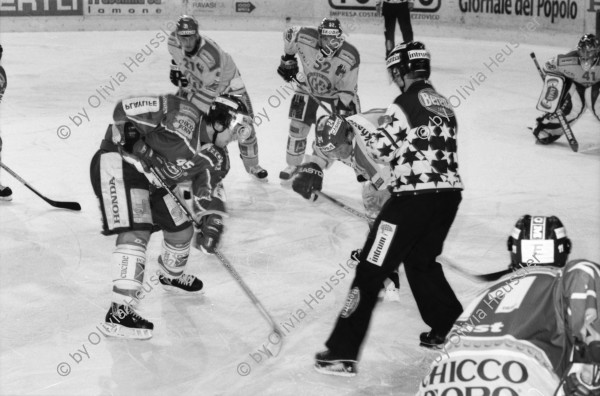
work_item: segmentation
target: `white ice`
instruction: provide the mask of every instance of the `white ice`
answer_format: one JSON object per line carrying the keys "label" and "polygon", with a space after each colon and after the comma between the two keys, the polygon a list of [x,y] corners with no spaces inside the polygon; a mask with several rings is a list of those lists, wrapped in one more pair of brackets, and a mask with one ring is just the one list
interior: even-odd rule
{"label": "white ice", "polygon": [[[412,395],[434,355],[418,347],[418,333],[429,330],[420,318],[404,276],[401,280],[402,303],[381,303],[376,310],[355,379],[320,376],[312,367],[314,353],[322,349],[351,282],[349,274],[316,302],[309,302],[343,268],[351,250],[361,247],[368,227],[328,202],[310,203],[279,184],[278,173],[285,165],[289,95],[275,71],[282,49],[281,32],[207,32],[236,60],[254,102],[254,111],[268,114],[258,129],[261,163],[270,173],[268,185],[255,182],[245,172],[235,147],[231,149],[232,169],[225,182],[231,212],[221,250],[284,330],[284,347],[277,357],[267,357],[258,350],[277,348],[269,342],[269,327],[227,271],[216,259],[193,250],[188,270],[206,282],[204,297],[173,296],[149,281],[141,312],[156,324],[153,338],[147,342],[99,338],[98,326],[109,307],[111,288],[111,255],[115,238],[100,235],[100,213],[89,182],[89,163],[104,134],[117,99],[133,95],[175,92],[168,79],[170,61],[164,41],[130,71],[126,66],[159,31],[114,32],[2,33],[8,88],[2,105],[3,161],[38,190],[55,200],[79,201],[84,209],[79,213],[53,209],[3,170],[1,182],[14,190],[14,201],[0,204],[0,395]],[[534,50],[542,61],[575,45],[577,38],[557,42],[557,47],[521,44],[516,50],[506,41],[463,40],[449,37],[422,37],[433,53],[433,84],[448,96],[464,92],[458,108],[460,170],[466,185],[460,211],[445,245],[444,255],[471,272],[485,273],[505,269],[509,259],[505,241],[516,219],[523,214],[557,215],[562,219],[573,242],[572,258],[600,259],[600,148],[600,126],[588,110],[574,128],[582,152],[573,153],[563,138],[551,146],[536,145],[528,128],[539,114],[534,108],[542,84],[528,54]],[[359,88],[363,109],[387,106],[397,94],[384,73],[383,36],[352,33],[348,39],[358,47],[362,59]],[[325,174],[324,191],[356,208],[361,208],[360,188],[350,169],[338,163]],[[464,305],[483,287],[446,268],[447,277]],[[162,235],[154,234],[149,247],[148,271],[156,271]],[[499,65],[485,66],[502,50],[510,52]],[[72,132],[68,139],[59,139],[56,129],[67,124]],[[71,373],[63,377],[56,372],[58,364],[68,363]],[[68,118],[85,112],[78,127]]]}

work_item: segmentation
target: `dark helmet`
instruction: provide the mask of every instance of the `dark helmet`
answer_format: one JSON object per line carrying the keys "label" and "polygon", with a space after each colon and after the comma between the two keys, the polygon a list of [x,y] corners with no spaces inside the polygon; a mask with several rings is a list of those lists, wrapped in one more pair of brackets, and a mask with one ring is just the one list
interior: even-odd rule
{"label": "dark helmet", "polygon": [[408,77],[414,79],[422,78],[423,79],[428,79],[431,71],[430,64],[430,54],[423,43],[416,41],[412,42],[398,44],[388,55],[386,59],[386,66],[392,77],[395,78],[399,76],[403,78]]}
{"label": "dark helmet", "polygon": [[186,15],[182,15],[177,21],[176,30],[176,34],[179,36],[197,36],[199,33],[199,26],[198,22],[194,17]]}
{"label": "dark helmet", "polygon": [[580,40],[577,46],[577,50],[582,68],[587,71],[596,64],[600,56],[600,44],[598,40],[594,34],[585,34]]}
{"label": "dark helmet", "polygon": [[347,121],[343,118],[337,115],[333,115],[327,116],[325,115],[320,117],[317,123],[315,137],[315,142],[316,146],[321,152],[327,156],[334,156],[337,158],[345,158],[349,153],[351,149],[347,149],[346,156],[340,156],[340,151],[344,151],[343,144],[351,145],[352,141],[351,128]]}
{"label": "dark helmet", "polygon": [[[222,132],[227,129],[238,136],[235,136],[243,141],[249,137],[252,130],[252,121],[246,106],[240,98],[233,95],[225,94],[217,97],[211,105],[207,117],[207,122],[212,126],[216,133]],[[214,127],[218,123],[224,128],[219,131]]]}
{"label": "dark helmet", "polygon": [[562,267],[566,264],[571,248],[571,242],[561,221],[555,216],[536,216],[524,215],[517,222],[511,234],[508,239],[507,244],[511,257],[511,268],[516,269],[524,266],[537,265],[548,265]]}
{"label": "dark helmet", "polygon": [[336,18],[329,18],[325,17],[322,21],[318,28],[319,38],[324,36],[339,37],[343,34],[342,33],[340,21]]}

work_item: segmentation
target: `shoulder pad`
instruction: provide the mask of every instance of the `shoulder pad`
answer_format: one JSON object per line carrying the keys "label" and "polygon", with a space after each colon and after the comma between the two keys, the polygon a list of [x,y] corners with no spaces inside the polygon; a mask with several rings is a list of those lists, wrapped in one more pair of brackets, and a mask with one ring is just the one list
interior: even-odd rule
{"label": "shoulder pad", "polygon": [[579,57],[576,55],[567,54],[565,55],[558,55],[556,61],[558,67],[565,66],[579,65]]}
{"label": "shoulder pad", "polygon": [[337,56],[339,58],[349,64],[351,69],[358,67],[360,63],[360,57],[357,49],[353,45],[348,43],[344,41]]}
{"label": "shoulder pad", "polygon": [[311,27],[302,27],[299,31],[297,35],[297,42],[307,45],[311,47],[316,48],[318,44],[318,33],[316,29]]}
{"label": "shoulder pad", "polygon": [[136,97],[132,98],[124,99],[121,101],[124,112],[129,116],[142,114],[147,113],[158,112],[161,108],[160,97]]}
{"label": "shoulder pad", "polygon": [[207,64],[210,69],[221,66],[221,59],[223,55],[223,52],[219,46],[215,42],[208,38],[203,37],[203,42],[202,46],[198,49],[198,56]]}

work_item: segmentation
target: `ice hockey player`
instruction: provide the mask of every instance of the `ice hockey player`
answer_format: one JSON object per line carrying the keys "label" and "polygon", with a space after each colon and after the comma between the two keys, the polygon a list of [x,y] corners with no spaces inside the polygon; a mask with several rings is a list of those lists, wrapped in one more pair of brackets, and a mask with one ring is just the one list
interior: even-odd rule
{"label": "ice hockey player", "polygon": [[286,158],[287,166],[280,174],[281,181],[289,181],[295,173],[302,161],[311,127],[316,121],[319,104],[306,93],[309,92],[328,105],[338,114],[345,117],[355,114],[360,110],[357,92],[357,85],[360,59],[358,50],[344,39],[339,19],[324,18],[318,28],[312,27],[291,27],[284,32],[284,52],[277,72],[287,82],[293,81],[299,73],[299,59],[302,65],[303,73],[299,79],[303,84],[295,86],[295,92],[292,98],[289,112],[290,124]]}
{"label": "ice hockey player", "polygon": [[562,112],[568,125],[573,125],[585,111],[587,106],[600,122],[600,43],[594,34],[585,34],[579,41],[576,49],[568,53],[549,60],[544,66],[545,76],[543,89],[536,108],[547,113],[537,119],[532,132],[540,144],[549,144],[560,138],[564,132],[557,116],[557,112]]}
{"label": "ice hockey player", "polygon": [[481,293],[474,299],[457,320],[445,344],[421,383],[418,395],[423,396],[448,394],[531,395],[566,395],[571,396],[600,395],[600,325],[598,295],[600,291],[600,266],[592,261],[581,259],[567,262],[571,244],[561,221],[556,216],[534,216],[526,215],[519,219],[508,239],[512,272]]}
{"label": "ice hockey player", "polygon": [[[358,181],[362,183],[362,194],[365,213],[369,219],[369,227],[372,225],[381,208],[390,196],[387,186],[392,176],[389,166],[378,164],[370,157],[363,141],[356,136],[361,134],[358,125],[369,123],[375,130],[378,118],[384,115],[386,109],[375,109],[348,117],[354,123],[354,127],[342,117],[336,114],[320,117],[316,125],[312,155],[305,155],[304,161],[298,168],[292,182],[292,189],[308,200],[314,197],[314,191],[320,191],[322,187],[322,179],[317,176],[330,167],[335,161],[339,161],[351,167],[355,172]],[[400,301],[399,292],[399,275],[395,271],[390,277],[384,281],[385,292],[383,297],[384,301]],[[357,258],[360,251],[353,251],[350,258]]]}
{"label": "ice hockey player", "polygon": [[420,314],[431,330],[420,335],[421,346],[429,347],[443,343],[454,322],[462,311],[462,307],[446,279],[441,266],[435,259],[442,253],[443,245],[458,210],[463,186],[458,172],[456,135],[457,125],[453,108],[446,98],[437,92],[428,81],[431,69],[429,52],[421,41],[398,44],[390,53],[386,61],[392,79],[402,93],[395,99],[377,125],[361,124],[348,117],[348,123],[356,125],[371,157],[377,161],[389,164],[394,176],[390,182],[391,196],[383,206],[375,221],[363,246],[349,294],[326,345],[328,349],[316,355],[316,370],[327,375],[356,376],[356,364],[383,281],[402,263]]}
{"label": "ice hockey player", "polygon": [[[206,253],[214,253],[222,234],[226,200],[222,182],[229,169],[229,160],[226,144],[234,140],[248,138],[251,132],[251,120],[242,102],[233,96],[226,95],[216,98],[205,117],[192,103],[173,95],[129,98],[120,101],[114,110],[113,123],[109,127],[99,150],[92,159],[90,173],[94,191],[99,200],[102,213],[104,235],[117,235],[116,247],[112,254],[113,280],[112,304],[105,318],[105,328],[108,335],[129,338],[147,339],[152,336],[153,324],[137,314],[134,308],[147,290],[144,284],[147,245],[152,231],[163,230],[162,253],[158,259],[159,271],[155,274],[145,276],[169,289],[194,293],[202,290],[203,282],[192,275],[184,273],[190,251],[190,243]],[[201,226],[195,233],[192,224],[157,180],[151,168],[183,199]]]}
{"label": "ice hockey player", "polygon": [[[251,118],[254,119],[251,101],[239,71],[232,57],[207,36],[199,34],[199,27],[198,22],[193,16],[183,15],[178,19],[175,31],[171,33],[168,43],[168,49],[172,58],[170,76],[171,82],[180,88],[179,95],[190,101],[206,114],[211,104],[216,97],[222,94],[228,94],[241,97],[244,104],[248,110]],[[267,182],[268,172],[259,165],[258,146],[256,132],[253,127],[251,137],[243,142],[239,142],[240,153],[245,168],[248,173],[258,180]]]}
{"label": "ice hockey player", "polygon": [[[6,74],[4,68],[0,64],[0,105],[7,86],[7,79]],[[0,184],[0,201],[12,201],[12,191],[10,187],[4,186]],[[2,140],[0,135],[0,159],[1,161],[2,144]],[[0,62],[2,58],[3,49],[0,44]]]}

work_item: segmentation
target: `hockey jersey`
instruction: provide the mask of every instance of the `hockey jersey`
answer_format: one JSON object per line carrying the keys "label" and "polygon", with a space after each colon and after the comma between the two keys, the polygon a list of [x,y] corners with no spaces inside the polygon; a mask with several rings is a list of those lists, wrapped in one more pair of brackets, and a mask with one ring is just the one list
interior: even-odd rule
{"label": "hockey jersey", "polygon": [[587,317],[594,329],[600,329],[600,322],[591,312],[598,312],[597,294],[600,290],[600,266],[585,260],[575,260],[567,264],[562,270],[556,267],[526,267],[516,271],[486,290],[476,297],[457,320],[447,339],[446,343],[421,383],[418,395],[425,396],[442,394],[451,390],[457,394],[491,394],[526,395],[532,389],[537,390],[539,395],[553,395],[559,385],[560,379],[569,367],[574,336],[580,338]]}
{"label": "hockey jersey", "polygon": [[458,172],[457,151],[457,125],[453,108],[446,98],[436,92],[429,82],[423,80],[415,82],[389,106],[384,116],[379,117],[376,131],[371,131],[370,126],[357,119],[347,118],[348,122],[359,131],[370,156],[379,162],[389,164],[393,175],[390,185],[391,190],[397,194],[409,194],[464,189]]}
{"label": "hockey jersey", "polygon": [[[178,183],[192,180],[194,193],[200,190],[211,191],[228,173],[230,164],[227,149],[216,146],[209,142],[206,123],[198,109],[189,102],[174,95],[139,97],[122,100],[116,105],[113,116],[115,123],[131,122],[140,133],[142,140],[157,153],[155,166],[165,180],[171,183]],[[112,136],[106,136],[109,141]]]}
{"label": "hockey jersey", "polygon": [[172,31],[168,43],[168,49],[174,61],[189,82],[188,86],[183,89],[191,93],[190,99],[202,112],[207,113],[213,100],[222,93],[241,94],[245,92],[245,87],[239,73],[238,69],[231,56],[220,48],[213,40],[205,36],[200,37],[200,43],[196,52],[191,55],[186,55],[177,38],[176,33]]}
{"label": "hockey jersey", "polygon": [[356,102],[355,98],[357,91],[358,73],[360,62],[358,50],[352,45],[340,38],[339,48],[335,49],[332,56],[327,57],[322,54],[319,45],[318,30],[314,27],[291,27],[284,32],[284,52],[289,55],[297,55],[301,64],[312,94],[323,99],[339,99],[348,108],[351,102]]}
{"label": "hockey jersey", "polygon": [[[370,181],[377,190],[385,189],[390,181],[391,175],[390,168],[385,164],[377,163],[374,159],[369,156],[365,142],[360,138],[361,130],[355,125],[361,125],[361,128],[368,128],[372,133],[376,132],[378,118],[384,114],[385,109],[372,109],[363,113],[354,115],[347,119],[355,122],[350,124],[354,134],[352,154],[348,158],[337,160],[351,167],[355,172],[357,178]],[[304,162],[313,162],[318,164],[323,169],[329,168],[336,161],[327,158],[313,142],[313,154],[305,156]]]}
{"label": "hockey jersey", "polygon": [[577,51],[575,50],[563,55],[559,55],[545,63],[544,70],[548,73],[563,75],[567,80],[571,80],[585,87],[591,86],[600,82],[600,61],[596,61],[596,64],[586,71],[581,67],[579,56]]}

